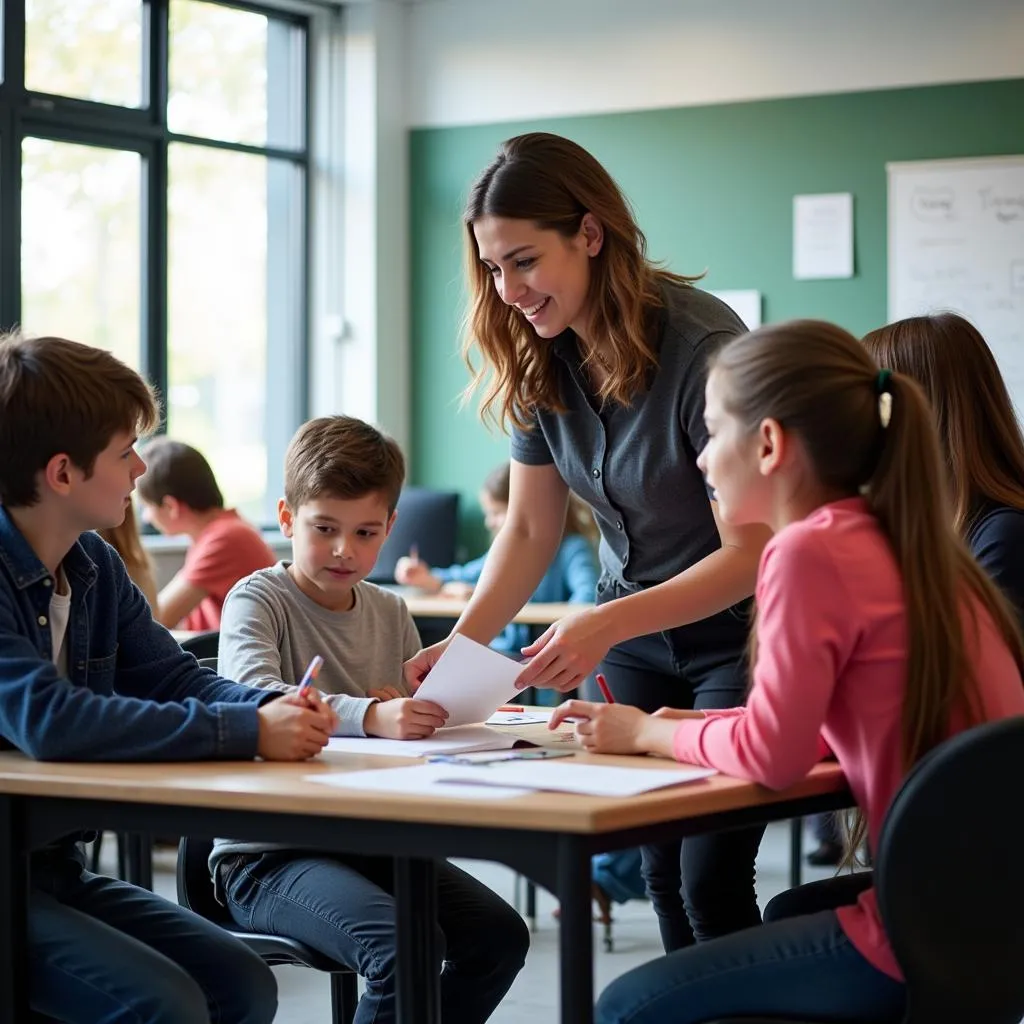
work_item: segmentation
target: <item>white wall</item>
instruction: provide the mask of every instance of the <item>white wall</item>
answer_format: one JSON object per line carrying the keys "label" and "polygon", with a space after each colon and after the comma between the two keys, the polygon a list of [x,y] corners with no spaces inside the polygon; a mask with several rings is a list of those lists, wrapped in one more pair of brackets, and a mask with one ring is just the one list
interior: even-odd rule
{"label": "white wall", "polygon": [[411,127],[482,123],[599,112],[697,105],[765,98],[1024,76],[1024,2],[1020,0],[429,0],[408,7],[407,114]]}

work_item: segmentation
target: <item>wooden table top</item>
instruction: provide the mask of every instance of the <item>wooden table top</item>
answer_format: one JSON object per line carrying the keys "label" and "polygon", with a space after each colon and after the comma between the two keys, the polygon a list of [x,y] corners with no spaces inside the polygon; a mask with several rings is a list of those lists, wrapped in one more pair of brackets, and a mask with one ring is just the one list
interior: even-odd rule
{"label": "wooden table top", "polygon": [[[373,768],[401,767],[422,763],[415,759],[328,752],[308,762],[199,762],[146,764],[50,763],[34,761],[14,751],[0,753],[0,792],[5,793],[312,815],[592,834],[842,791],[846,783],[836,763],[818,764],[806,778],[786,791],[774,792],[756,784],[721,776],[628,798],[593,797],[551,792],[488,801],[485,788],[478,800],[347,790],[310,782],[305,776]],[[580,752],[574,761],[623,767],[670,767],[672,762],[646,757],[591,755]],[[545,745],[576,745],[570,734],[554,735],[542,725],[517,727],[515,732]]]}

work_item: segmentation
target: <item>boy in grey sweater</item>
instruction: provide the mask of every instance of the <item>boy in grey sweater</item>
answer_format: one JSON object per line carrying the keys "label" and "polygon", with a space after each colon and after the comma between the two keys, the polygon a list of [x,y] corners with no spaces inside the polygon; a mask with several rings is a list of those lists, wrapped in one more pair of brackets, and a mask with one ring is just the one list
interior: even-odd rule
{"label": "boy in grey sweater", "polygon": [[[351,417],[333,416],[310,420],[293,437],[285,459],[285,496],[277,505],[282,532],[292,540],[292,560],[257,572],[237,584],[226,598],[221,627],[218,670],[243,683],[270,689],[292,689],[315,654],[325,659],[316,682],[339,717],[338,733],[406,739],[427,737],[444,724],[446,712],[434,703],[409,696],[401,665],[421,647],[416,628],[402,599],[365,581],[392,526],[404,475],[404,459],[397,444],[370,425]],[[391,860],[295,850],[271,844],[217,840],[210,862],[217,892],[239,927],[294,937],[358,972],[367,984],[354,1024],[388,1024],[396,1020],[394,981],[396,942]],[[445,1021],[474,1024],[488,1019],[523,965],[529,941],[523,919],[488,888],[446,862],[438,870],[438,928],[443,959],[441,979],[442,1011]]]}

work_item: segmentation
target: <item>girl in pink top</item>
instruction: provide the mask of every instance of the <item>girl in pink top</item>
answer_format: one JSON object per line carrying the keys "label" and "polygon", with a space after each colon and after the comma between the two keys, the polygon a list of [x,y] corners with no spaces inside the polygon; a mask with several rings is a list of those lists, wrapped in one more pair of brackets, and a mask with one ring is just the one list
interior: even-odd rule
{"label": "girl in pink top", "polygon": [[[713,360],[706,391],[707,445],[698,460],[727,523],[768,523],[775,531],[759,563],[753,680],[746,708],[706,713],[664,709],[650,716],[630,706],[568,701],[553,716],[552,727],[569,715],[584,719],[576,729],[586,748],[603,753],[661,753],[780,789],[795,783],[830,749],[843,768],[874,849],[887,807],[910,767],[951,734],[980,722],[1024,713],[1023,646],[1010,607],[973,560],[953,528],[945,473],[927,402],[911,378],[878,369],[862,346],[842,329],[822,322],[798,321],[760,329],[728,343]],[[723,1017],[762,1014],[854,1021],[900,1021],[906,1000],[902,978],[880,920],[869,874],[817,883],[813,900],[792,899],[797,889],[769,905],[764,925],[672,953],[620,977],[603,993],[596,1012],[600,1024],[694,1024]]]}

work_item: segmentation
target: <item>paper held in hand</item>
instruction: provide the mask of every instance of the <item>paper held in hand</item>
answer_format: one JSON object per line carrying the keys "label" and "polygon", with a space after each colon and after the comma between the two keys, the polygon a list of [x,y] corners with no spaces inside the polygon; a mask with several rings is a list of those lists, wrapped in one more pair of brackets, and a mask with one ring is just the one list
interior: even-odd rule
{"label": "paper held in hand", "polygon": [[521,664],[460,634],[456,634],[441,657],[418,688],[414,696],[418,699],[433,701],[449,712],[447,727],[483,722],[512,696],[516,694],[515,681],[523,668]]}

